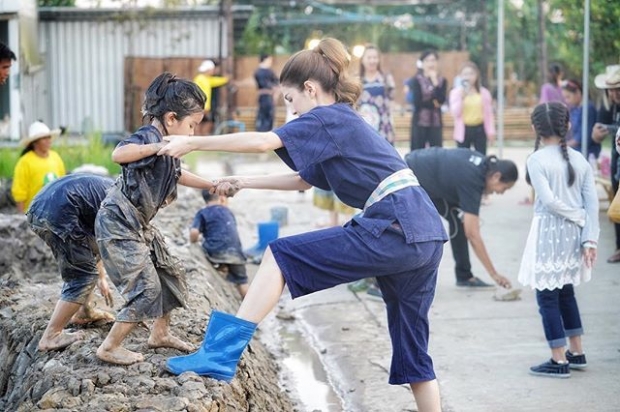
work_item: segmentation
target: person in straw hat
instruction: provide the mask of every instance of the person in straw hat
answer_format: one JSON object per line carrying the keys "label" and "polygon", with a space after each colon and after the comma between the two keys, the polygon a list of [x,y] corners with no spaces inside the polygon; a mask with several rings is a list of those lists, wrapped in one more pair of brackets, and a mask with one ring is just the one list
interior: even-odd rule
{"label": "person in straw hat", "polygon": [[36,121],[30,125],[28,135],[21,143],[24,148],[15,167],[11,192],[19,213],[25,213],[35,195],[48,183],[66,174],[64,163],[58,153],[51,150],[52,138],[61,134],[59,129],[52,130],[42,122]]}
{"label": "person in straw hat", "polygon": [[[595,77],[595,83],[596,87],[604,91],[604,105],[600,109],[592,133],[592,139],[597,142],[601,142],[609,136],[613,139],[617,134],[620,123],[620,65],[611,65],[606,67],[606,72]],[[620,169],[618,163],[620,162],[619,155],[612,143],[611,148],[611,180],[614,193],[618,192],[620,173]],[[620,263],[620,224],[614,223],[616,248],[614,252],[607,260],[608,263]]]}

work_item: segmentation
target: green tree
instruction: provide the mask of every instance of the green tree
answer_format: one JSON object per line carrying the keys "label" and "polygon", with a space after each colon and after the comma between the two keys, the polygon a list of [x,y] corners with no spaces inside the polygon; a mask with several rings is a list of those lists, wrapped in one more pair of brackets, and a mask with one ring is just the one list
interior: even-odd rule
{"label": "green tree", "polygon": [[38,3],[39,7],[71,7],[75,6],[75,0],[38,0]]}

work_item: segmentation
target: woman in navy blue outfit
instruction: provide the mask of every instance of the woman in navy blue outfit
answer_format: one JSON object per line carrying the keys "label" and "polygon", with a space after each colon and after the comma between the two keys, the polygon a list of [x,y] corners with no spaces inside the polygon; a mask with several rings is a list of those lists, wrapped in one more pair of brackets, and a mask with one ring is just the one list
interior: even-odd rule
{"label": "woman in navy blue outfit", "polygon": [[281,175],[224,178],[215,183],[217,192],[231,194],[243,188],[295,190],[306,190],[313,186],[332,190],[344,203],[364,211],[342,227],[336,227],[278,239],[269,244],[258,271],[236,316],[213,311],[202,347],[192,355],[169,358],[166,367],[171,373],[178,374],[188,371],[228,381],[233,378],[237,364],[258,323],[275,307],[286,284],[294,298],[367,277],[377,277],[386,304],[393,351],[389,383],[394,384],[410,383],[419,411],[440,411],[439,391],[428,350],[428,312],[434,296],[438,266],[447,237],[436,209],[412,172],[393,147],[359,116],[352,107],[359,97],[361,85],[347,74],[349,56],[341,43],[334,39],[325,39],[313,50],[302,50],[290,58],[281,72],[280,83],[284,98],[300,117],[271,132],[247,132],[220,136],[176,137],[159,153],[178,157],[193,150],[221,150],[235,152],[262,152],[274,150],[294,172]]}

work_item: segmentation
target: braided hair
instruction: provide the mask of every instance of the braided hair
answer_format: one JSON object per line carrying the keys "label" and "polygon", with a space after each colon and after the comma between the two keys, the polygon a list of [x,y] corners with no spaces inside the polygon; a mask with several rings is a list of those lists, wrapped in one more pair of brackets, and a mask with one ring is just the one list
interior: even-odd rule
{"label": "braided hair", "polygon": [[[564,104],[557,102],[541,103],[535,108],[531,115],[531,121],[536,133],[535,151],[539,150],[541,139],[556,137],[560,138],[559,145],[563,159],[566,161],[568,172],[568,182],[569,186],[573,186],[575,179],[575,171],[570,161],[565,137],[569,129],[569,112],[567,108]],[[529,173],[526,173],[526,181],[531,184]]]}
{"label": "braided hair", "polygon": [[203,112],[206,100],[206,96],[202,90],[194,83],[185,79],[180,79],[168,72],[164,72],[154,79],[146,91],[144,101],[142,107],[142,121],[152,122],[155,118],[159,121],[167,134],[163,117],[167,113],[172,112],[179,121],[190,115]]}

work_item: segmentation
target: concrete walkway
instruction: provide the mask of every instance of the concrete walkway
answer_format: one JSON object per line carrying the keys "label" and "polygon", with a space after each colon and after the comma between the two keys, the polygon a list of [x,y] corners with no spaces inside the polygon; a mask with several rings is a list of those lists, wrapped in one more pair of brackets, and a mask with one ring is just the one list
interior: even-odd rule
{"label": "concrete walkway", "polygon": [[[466,291],[456,288],[450,246],[446,244],[440,270],[436,297],[431,310],[431,330],[430,349],[441,388],[444,411],[468,412],[493,411],[620,411],[620,265],[607,264],[605,260],[613,251],[613,227],[602,212],[599,255],[592,281],[575,288],[586,334],[583,339],[589,365],[585,371],[573,371],[570,379],[552,379],[528,375],[529,367],[550,358],[533,291],[524,290],[520,301],[500,302],[493,300],[494,291]],[[391,352],[383,303],[364,294],[353,294],[344,285],[293,301],[283,297],[284,308],[295,316],[296,324],[319,355],[331,384],[342,400],[342,405],[331,406],[328,411],[393,412],[417,410],[408,386],[389,386],[387,382]],[[518,184],[502,196],[492,196],[490,205],[483,206],[481,213],[482,234],[494,265],[517,286],[516,278],[531,219],[532,207],[518,204],[530,191],[524,180],[524,162],[531,148],[506,148],[503,156],[519,164],[521,175]],[[251,228],[256,220],[268,220],[270,207],[283,204],[289,207],[289,225],[281,229],[281,236],[311,230],[314,222],[325,215],[311,206],[311,193],[301,193],[246,191],[231,200],[231,206],[237,213],[244,243],[249,245],[256,240]],[[270,160],[262,163],[244,161],[236,165],[235,174],[277,172],[287,170]],[[473,272],[486,281],[490,279],[472,253]],[[246,209],[249,201],[253,206],[251,212]],[[263,200],[256,204],[257,195]]]}

